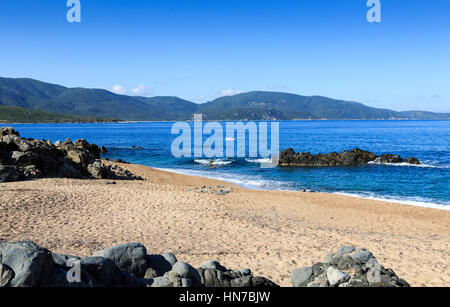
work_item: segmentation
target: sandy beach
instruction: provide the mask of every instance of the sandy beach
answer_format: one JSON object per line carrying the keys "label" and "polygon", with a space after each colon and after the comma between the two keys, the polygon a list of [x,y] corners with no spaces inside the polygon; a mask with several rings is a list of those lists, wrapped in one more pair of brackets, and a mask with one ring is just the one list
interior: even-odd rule
{"label": "sandy beach", "polygon": [[[251,268],[255,274],[264,276],[283,286],[291,286],[290,272],[297,268],[313,264],[344,244],[368,248],[384,266],[389,267],[413,286],[450,286],[450,211],[404,205],[331,194],[248,190],[231,184],[209,179],[166,172],[138,165],[118,164],[148,180],[142,181],[116,181],[116,184],[106,185],[107,180],[46,179],[0,184],[0,241],[31,240],[55,252],[68,253],[84,256],[112,245],[129,242],[142,242],[151,254],[173,252],[179,260],[198,265],[207,260],[217,260],[230,269]],[[195,188],[205,186],[217,189],[217,185],[232,187],[232,192],[227,195],[197,192]]]}

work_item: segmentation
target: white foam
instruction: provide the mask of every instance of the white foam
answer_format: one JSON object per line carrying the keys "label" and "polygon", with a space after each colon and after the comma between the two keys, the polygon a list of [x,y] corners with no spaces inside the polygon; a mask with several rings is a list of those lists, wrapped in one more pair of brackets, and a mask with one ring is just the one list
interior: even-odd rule
{"label": "white foam", "polygon": [[218,166],[223,165],[227,165],[232,163],[236,160],[230,159],[215,159],[217,160],[211,159],[198,159],[193,161],[196,163],[206,165],[214,165]]}
{"label": "white foam", "polygon": [[404,197],[404,198],[388,196],[382,196],[374,194],[370,195],[359,193],[335,192],[331,194],[335,194],[347,196],[359,198],[368,199],[387,202],[422,207],[437,209],[444,210],[450,210],[450,203],[447,205],[443,204],[439,204],[425,201],[425,199],[418,197],[414,198],[410,198]]}
{"label": "white foam", "polygon": [[[248,176],[242,175],[237,178],[237,174],[227,173],[220,173],[214,172],[214,175],[197,170],[179,169],[155,168],[164,171],[187,175],[196,176],[228,182],[250,189],[257,190],[295,191],[298,191],[287,182],[260,179],[255,176]],[[418,197],[412,198],[403,197],[383,196],[373,193],[365,194],[361,193],[335,192],[331,192],[330,194],[342,195],[359,198],[375,200],[400,204],[444,210],[450,210],[450,201],[448,205],[429,202],[430,200]]]}
{"label": "white foam", "polygon": [[413,167],[432,168],[438,168],[445,169],[450,168],[450,166],[448,165],[441,165],[423,164],[425,163],[419,164],[413,164],[405,162],[397,163],[382,163],[378,161],[371,161],[366,164],[377,165],[395,166],[408,167]]}
{"label": "white foam", "polygon": [[241,186],[245,188],[257,190],[289,190],[289,183],[284,182],[280,181],[267,180],[261,179],[256,176],[249,176],[241,175],[238,178],[237,175],[232,173],[223,173],[215,172],[213,173],[209,172],[207,173],[203,171],[186,169],[176,169],[158,168],[154,168],[161,170],[181,174],[194,176],[198,176],[206,178],[219,180],[235,184]]}
{"label": "white foam", "polygon": [[244,160],[248,161],[246,162],[253,163],[272,163],[272,159],[270,158],[264,158],[256,159],[258,158],[253,159],[249,158]]}

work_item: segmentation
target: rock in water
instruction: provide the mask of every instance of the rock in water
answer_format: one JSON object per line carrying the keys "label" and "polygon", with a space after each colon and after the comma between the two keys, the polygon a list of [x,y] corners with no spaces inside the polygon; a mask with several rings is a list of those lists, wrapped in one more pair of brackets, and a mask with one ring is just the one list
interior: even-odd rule
{"label": "rock in water", "polygon": [[285,150],[280,152],[279,159],[279,166],[286,166],[309,167],[347,166],[357,166],[366,164],[370,162],[389,163],[398,163],[405,162],[413,164],[421,164],[418,160],[414,158],[403,159],[400,156],[388,154],[384,154],[379,157],[373,153],[356,148],[351,151],[345,151],[341,153],[334,152],[327,154],[318,154],[314,155],[308,152],[304,153],[296,153],[291,147]]}

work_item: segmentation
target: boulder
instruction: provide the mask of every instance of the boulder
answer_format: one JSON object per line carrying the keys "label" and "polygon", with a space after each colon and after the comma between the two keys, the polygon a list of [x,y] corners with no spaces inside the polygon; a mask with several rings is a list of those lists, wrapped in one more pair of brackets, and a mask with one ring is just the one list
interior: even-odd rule
{"label": "boulder", "polygon": [[172,263],[174,259],[166,254],[166,258],[164,255],[147,255],[147,263],[148,267],[152,269],[156,272],[157,276],[162,276],[166,273],[172,270]]}
{"label": "boulder", "polygon": [[14,272],[10,267],[5,264],[0,263],[0,288],[10,286],[10,284],[14,277]]}
{"label": "boulder", "polygon": [[201,278],[199,273],[197,270],[187,263],[183,262],[178,262],[173,265],[173,266],[171,271],[175,272],[177,274],[182,278],[187,278],[192,280],[194,284],[199,285],[201,284]]}
{"label": "boulder", "polygon": [[10,182],[19,180],[21,177],[21,175],[16,167],[7,165],[0,165],[0,183],[3,182]]}
{"label": "boulder", "polygon": [[96,256],[86,257],[81,259],[81,267],[84,271],[88,273],[88,278],[83,278],[88,284],[92,284],[96,286],[104,286],[108,287],[113,286],[123,286],[126,284],[124,275],[115,262],[110,259]]}
{"label": "boulder", "polygon": [[279,157],[279,166],[313,167],[348,166],[357,166],[366,164],[370,162],[389,163],[394,163],[407,162],[413,164],[421,164],[418,160],[414,158],[402,159],[399,155],[384,154],[379,157],[376,154],[356,148],[351,151],[344,151],[340,153],[334,152],[326,154],[313,154],[306,152],[297,153],[291,148],[281,151]]}
{"label": "boulder", "polygon": [[384,268],[377,260],[370,251],[363,248],[356,249],[352,246],[344,246],[338,249],[336,253],[327,255],[324,263],[319,262],[310,267],[306,267],[294,270],[292,273],[292,282],[294,287],[369,287],[409,287],[408,283],[397,276],[393,270]]}
{"label": "boulder", "polygon": [[171,267],[172,266],[177,262],[178,262],[177,258],[176,257],[173,253],[169,252],[165,252],[167,253],[162,254],[162,256],[166,261],[170,263]]}
{"label": "boulder", "polygon": [[145,274],[148,267],[147,260],[147,250],[142,244],[138,243],[128,243],[126,244],[119,245],[107,248],[101,251],[96,252],[93,256],[98,256],[110,259],[121,269],[133,274],[141,279]]}
{"label": "boulder", "polygon": [[32,242],[26,241],[18,241],[20,242],[6,243],[0,243],[1,260],[2,264],[6,265],[14,271],[14,277],[11,281],[11,287],[39,287],[47,284],[53,267],[53,262],[51,253],[46,249],[43,248]]}
{"label": "boulder", "polygon": [[87,178],[102,179],[122,179],[141,180],[140,176],[135,176],[128,171],[116,166],[106,166],[100,161],[101,148],[94,144],[89,143],[83,139],[72,142],[69,138],[62,144],[59,140],[53,145],[50,141],[31,139],[21,139],[19,133],[10,128],[2,128],[0,138],[0,163],[3,167],[0,170],[0,182],[13,181],[24,179],[47,177],[78,178],[77,179]]}
{"label": "boulder", "polygon": [[350,276],[348,274],[341,271],[333,267],[329,267],[326,273],[328,281],[331,287],[336,286],[342,283],[347,282],[350,278]]}
{"label": "boulder", "polygon": [[167,278],[167,277],[164,276],[160,277],[154,278],[151,284],[151,287],[173,287],[173,285],[171,281]]}
{"label": "boulder", "polygon": [[305,287],[309,281],[313,274],[313,270],[312,267],[305,267],[294,270],[291,275],[291,276],[294,288],[295,287]]}
{"label": "boulder", "polygon": [[227,271],[227,269],[221,265],[218,261],[214,260],[210,261],[207,261],[201,264],[199,268],[208,269],[215,269],[223,272]]}

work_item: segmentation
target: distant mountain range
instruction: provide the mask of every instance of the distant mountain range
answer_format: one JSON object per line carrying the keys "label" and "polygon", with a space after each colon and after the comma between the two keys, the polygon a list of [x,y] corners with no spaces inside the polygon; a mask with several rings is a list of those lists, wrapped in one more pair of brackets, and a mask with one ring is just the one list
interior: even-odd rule
{"label": "distant mountain range", "polygon": [[333,99],[320,96],[303,96],[279,92],[267,92],[257,91],[222,97],[203,104],[197,104],[177,97],[163,96],[149,98],[145,97],[118,95],[106,90],[98,89],[71,88],[30,79],[0,78],[0,121],[8,120],[5,116],[5,106],[16,107],[14,121],[28,120],[20,117],[33,112],[40,111],[52,113],[39,113],[36,122],[41,117],[62,116],[62,120],[87,121],[113,119],[128,121],[159,121],[190,120],[195,112],[203,115],[204,120],[296,120],[313,119],[340,120],[349,119],[372,120],[399,120],[403,119],[418,120],[429,120],[450,119],[450,113],[436,113],[421,111],[412,111],[400,112],[369,107],[360,103]]}

